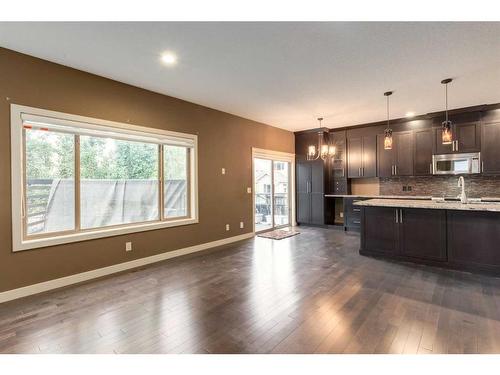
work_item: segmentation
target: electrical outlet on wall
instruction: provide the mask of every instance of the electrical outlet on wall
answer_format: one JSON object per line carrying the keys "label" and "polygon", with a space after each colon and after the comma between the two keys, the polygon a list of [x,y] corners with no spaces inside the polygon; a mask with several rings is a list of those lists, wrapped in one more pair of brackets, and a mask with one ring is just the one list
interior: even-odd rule
{"label": "electrical outlet on wall", "polygon": [[228,224],[227,223],[225,227],[227,232],[228,231],[230,230],[230,225]]}
{"label": "electrical outlet on wall", "polygon": [[132,242],[126,242],[125,250],[128,251],[126,252],[132,251]]}
{"label": "electrical outlet on wall", "polygon": [[250,194],[252,193],[252,188],[251,187],[247,187],[247,193]]}
{"label": "electrical outlet on wall", "polygon": [[224,168],[221,169],[221,174],[224,175],[226,174],[226,169]]}
{"label": "electrical outlet on wall", "polygon": [[242,222],[244,221],[240,222],[240,229],[243,229],[244,227],[244,222]]}

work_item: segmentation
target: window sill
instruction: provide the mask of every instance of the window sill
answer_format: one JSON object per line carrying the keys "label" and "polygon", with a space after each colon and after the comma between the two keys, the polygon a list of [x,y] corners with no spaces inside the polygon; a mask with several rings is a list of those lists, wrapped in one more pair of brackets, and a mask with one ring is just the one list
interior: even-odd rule
{"label": "window sill", "polygon": [[96,230],[85,232],[74,233],[65,235],[59,235],[55,237],[40,238],[29,240],[24,240],[19,243],[14,243],[13,252],[33,249],[65,244],[115,236],[132,233],[142,232],[147,231],[165,228],[194,224],[198,223],[198,218],[181,218],[183,219],[148,223],[134,224],[123,226]]}

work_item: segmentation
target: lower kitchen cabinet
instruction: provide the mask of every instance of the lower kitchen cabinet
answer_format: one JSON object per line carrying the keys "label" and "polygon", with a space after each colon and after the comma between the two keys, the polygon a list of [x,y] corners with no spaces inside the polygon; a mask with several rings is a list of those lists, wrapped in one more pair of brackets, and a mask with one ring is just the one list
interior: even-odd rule
{"label": "lower kitchen cabinet", "polygon": [[399,254],[398,243],[398,225],[396,222],[396,211],[400,209],[384,207],[364,207],[362,210],[362,221],[361,244],[362,251],[377,253],[395,255]]}
{"label": "lower kitchen cabinet", "polygon": [[324,198],[325,191],[324,186],[324,165],[322,159],[314,161],[297,161],[296,166],[296,185],[297,189],[296,194],[297,203],[296,218],[298,224],[325,225],[324,214],[324,207],[325,203]]}
{"label": "lower kitchen cabinet", "polygon": [[435,261],[443,261],[447,260],[446,243],[446,211],[441,210],[377,207],[363,207],[362,224],[361,252],[382,254],[423,259]]}
{"label": "lower kitchen cabinet", "polygon": [[446,211],[442,210],[422,209],[406,209],[400,209],[399,221],[400,247],[401,254],[405,256],[443,261],[447,259],[446,244]]}
{"label": "lower kitchen cabinet", "polygon": [[354,205],[355,203],[366,199],[367,198],[355,197],[345,197],[344,200],[344,224],[345,230],[350,230],[359,231],[361,226],[361,207]]}
{"label": "lower kitchen cabinet", "polygon": [[500,253],[499,249],[500,239],[500,213],[494,212],[454,211],[449,210],[448,213],[448,254],[450,262],[470,269],[482,269],[496,271],[500,271]]}
{"label": "lower kitchen cabinet", "polygon": [[484,272],[500,275],[500,212],[435,209],[379,207],[366,207],[362,207],[361,228],[361,240],[360,253],[364,255],[387,256],[387,257],[442,266],[462,270]]}

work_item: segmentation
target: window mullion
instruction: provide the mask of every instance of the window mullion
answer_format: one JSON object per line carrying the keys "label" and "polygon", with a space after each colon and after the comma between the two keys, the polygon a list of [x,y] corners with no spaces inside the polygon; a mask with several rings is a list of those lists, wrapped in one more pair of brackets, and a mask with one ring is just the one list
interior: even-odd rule
{"label": "window mullion", "polygon": [[160,219],[162,222],[165,218],[164,205],[164,185],[165,187],[164,180],[164,145],[160,143],[159,152],[159,195],[160,193],[159,200],[159,211]]}
{"label": "window mullion", "polygon": [[75,143],[74,151],[75,165],[74,178],[75,202],[75,231],[78,232],[81,230],[81,207],[80,196],[81,198],[80,190],[81,186],[80,165],[80,135],[75,134],[74,144]]}

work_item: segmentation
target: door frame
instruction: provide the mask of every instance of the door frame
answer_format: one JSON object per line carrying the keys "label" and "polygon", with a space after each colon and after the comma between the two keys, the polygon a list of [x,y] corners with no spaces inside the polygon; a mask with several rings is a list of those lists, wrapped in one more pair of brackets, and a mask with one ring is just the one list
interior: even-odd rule
{"label": "door frame", "polygon": [[[252,190],[252,221],[253,233],[257,233],[255,227],[255,191],[254,160],[255,158],[271,160],[272,162],[272,192],[271,197],[272,205],[272,220],[274,225],[274,161],[281,161],[290,163],[289,166],[289,189],[288,193],[290,220],[290,226],[296,226],[295,193],[295,154],[258,148],[252,147],[251,164],[252,184],[251,192]],[[274,226],[270,229],[263,230],[273,230],[278,227]],[[287,225],[283,225],[282,227]]]}

